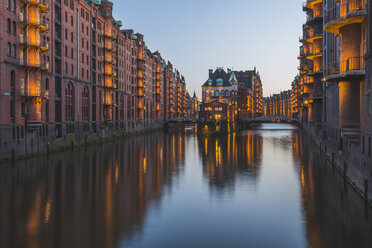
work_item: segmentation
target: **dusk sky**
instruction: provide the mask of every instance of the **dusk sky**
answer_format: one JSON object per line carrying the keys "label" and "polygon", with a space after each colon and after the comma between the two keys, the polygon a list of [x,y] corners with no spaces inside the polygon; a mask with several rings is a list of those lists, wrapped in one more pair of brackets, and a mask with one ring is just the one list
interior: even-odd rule
{"label": "dusk sky", "polygon": [[232,68],[236,70],[251,70],[256,66],[260,73],[263,84],[265,96],[288,89],[293,79],[297,74],[299,43],[298,39],[306,16],[302,11],[302,0],[266,0],[262,1],[244,0],[155,0],[130,1],[124,0],[112,0],[114,4],[114,17],[123,21],[123,29],[133,29],[137,32],[144,34],[146,43],[151,51],[159,50],[165,60],[169,60],[186,78],[188,91],[192,94],[195,90],[199,97],[201,93],[201,85],[208,79],[208,69],[213,69],[217,67]]}

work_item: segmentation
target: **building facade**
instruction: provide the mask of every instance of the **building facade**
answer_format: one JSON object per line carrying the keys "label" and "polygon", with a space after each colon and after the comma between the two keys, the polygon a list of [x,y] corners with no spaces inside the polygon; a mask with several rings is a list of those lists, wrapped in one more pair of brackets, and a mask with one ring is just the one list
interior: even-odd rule
{"label": "building facade", "polygon": [[307,21],[303,27],[302,45],[300,51],[299,83],[292,84],[292,89],[297,87],[300,93],[291,101],[297,101],[300,119],[304,128],[312,134],[333,160],[354,184],[365,193],[372,178],[372,139],[371,135],[372,125],[371,72],[371,62],[370,58],[372,44],[371,31],[371,0],[307,0],[303,7],[307,17]]}
{"label": "building facade", "polygon": [[110,1],[86,0],[5,0],[0,9],[0,22],[4,28],[1,33],[0,66],[0,157],[12,154],[25,154],[39,151],[50,145],[80,140],[84,137],[92,137],[107,136],[111,134],[161,126],[163,119],[186,116],[186,80],[179,72],[174,70],[170,62],[166,63],[159,52],[151,52],[145,43],[143,35],[122,28],[122,22],[112,17],[113,5]]}
{"label": "building facade", "polygon": [[[202,104],[200,110],[200,112],[206,111],[211,108],[208,103],[216,102],[230,106],[229,108],[222,108],[230,111],[232,113],[237,113],[237,117],[229,118],[225,118],[229,120],[244,119],[254,118],[263,114],[263,93],[262,84],[259,73],[255,69],[251,71],[233,71],[228,68],[226,72],[223,68],[218,68],[214,71],[209,69],[209,77],[202,87]],[[201,113],[200,116],[208,116],[205,114]],[[224,116],[229,116],[226,112]],[[217,116],[218,120],[222,119]],[[214,106],[218,108],[220,106]]]}

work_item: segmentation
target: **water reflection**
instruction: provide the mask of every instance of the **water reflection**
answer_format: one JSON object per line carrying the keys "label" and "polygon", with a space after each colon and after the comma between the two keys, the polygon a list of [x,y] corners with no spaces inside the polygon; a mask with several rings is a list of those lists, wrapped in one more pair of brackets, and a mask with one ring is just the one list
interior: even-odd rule
{"label": "water reflection", "polygon": [[217,137],[197,137],[194,129],[189,127],[184,130],[163,132],[91,147],[79,150],[30,159],[0,166],[0,247],[12,248],[17,247],[80,247],[244,247],[372,247],[372,226],[371,211],[330,165],[323,160],[318,151],[298,130],[286,125],[269,124],[259,129]]}
{"label": "water reflection", "polygon": [[143,228],[147,210],[150,204],[156,205],[167,191],[178,178],[185,158],[185,137],[181,132],[167,135],[160,134],[144,136],[113,144],[91,147],[86,151],[81,150],[53,155],[48,158],[35,158],[12,165],[3,165],[0,169],[0,247],[116,247],[120,239],[128,239]]}
{"label": "water reflection", "polygon": [[307,239],[310,247],[372,247],[372,229],[371,208],[365,204],[355,192],[337,172],[335,168],[326,161],[320,154],[319,150],[306,140],[306,136],[304,136],[299,133],[295,133],[293,137],[293,154],[299,165],[297,168],[301,183],[301,196],[304,218]]}
{"label": "water reflection", "polygon": [[199,144],[200,156],[202,157],[203,171],[204,175],[208,178],[210,185],[214,188],[222,190],[226,188],[234,188],[236,177],[239,175],[244,175],[246,180],[254,184],[255,184],[258,178],[260,170],[263,145],[263,140],[261,136],[255,132],[245,132],[240,134],[234,133],[223,136],[216,137],[216,136],[199,137]]}

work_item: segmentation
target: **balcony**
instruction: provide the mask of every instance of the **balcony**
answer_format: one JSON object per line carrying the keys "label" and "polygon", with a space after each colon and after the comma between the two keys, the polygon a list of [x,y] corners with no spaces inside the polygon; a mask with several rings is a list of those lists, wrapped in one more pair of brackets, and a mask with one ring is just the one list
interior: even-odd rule
{"label": "balcony", "polygon": [[319,33],[315,34],[310,34],[306,41],[309,43],[312,43],[316,40],[321,39],[323,38],[323,34],[322,33]]}
{"label": "balcony", "polygon": [[114,65],[116,64],[116,60],[112,58],[105,58],[104,62],[109,64]]}
{"label": "balcony", "polygon": [[308,15],[307,18],[306,24],[308,25],[312,25],[313,22],[317,21],[321,21],[323,17],[323,10],[321,9],[317,9],[315,10],[314,8],[312,15]]}
{"label": "balcony", "polygon": [[339,30],[344,26],[357,23],[361,23],[365,20],[366,16],[366,7],[365,0],[349,0],[347,3],[339,5],[332,9],[326,11],[325,20],[325,25],[324,30],[330,33],[339,34]]}
{"label": "balcony", "polygon": [[307,1],[304,5],[305,8],[309,9],[313,9],[316,4],[320,4],[324,1],[322,0],[307,0]]}
{"label": "balcony", "polygon": [[41,69],[39,70],[45,71],[49,69],[49,63],[37,61],[30,61],[26,59],[22,58],[20,58],[20,62],[19,65],[30,69]]}
{"label": "balcony", "polygon": [[106,46],[103,48],[107,51],[114,52],[112,53],[116,52],[116,47],[110,46]]}
{"label": "balcony", "polygon": [[333,81],[353,79],[359,79],[365,76],[365,71],[364,58],[362,57],[352,57],[345,60],[341,61],[341,63],[337,62],[329,63],[326,68],[326,73],[328,82],[329,81]]}
{"label": "balcony", "polygon": [[34,47],[43,52],[48,51],[49,49],[49,44],[47,42],[35,41],[30,41],[30,39],[25,38],[21,33],[20,38],[20,44],[21,48],[30,47]]}
{"label": "balcony", "polygon": [[116,72],[111,72],[107,71],[103,73],[104,76],[115,77],[116,77],[117,73],[116,75]]}
{"label": "balcony", "polygon": [[21,27],[26,26],[34,26],[42,32],[45,32],[49,30],[49,24],[40,20],[40,18],[27,18],[27,16],[22,13],[20,13],[20,17],[19,17],[21,25]]}
{"label": "balcony", "polygon": [[309,76],[315,76],[323,73],[323,67],[318,66],[314,66],[313,69],[309,70],[307,74]]}
{"label": "balcony", "polygon": [[116,36],[114,34],[110,33],[105,33],[103,34],[104,38],[106,38],[112,40],[116,40]]}
{"label": "balcony", "polygon": [[307,59],[310,60],[314,60],[315,58],[322,57],[323,55],[323,49],[321,49],[317,48],[317,49],[312,50],[314,51],[309,51],[306,56]]}
{"label": "balcony", "polygon": [[46,0],[21,0],[21,3],[24,4],[31,4],[36,5],[41,12],[45,12],[48,11],[49,7],[49,6]]}

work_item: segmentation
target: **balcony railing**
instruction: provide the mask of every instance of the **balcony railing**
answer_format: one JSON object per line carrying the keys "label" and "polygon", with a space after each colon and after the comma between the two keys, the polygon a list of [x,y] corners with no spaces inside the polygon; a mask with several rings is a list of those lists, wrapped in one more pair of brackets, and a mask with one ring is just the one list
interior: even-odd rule
{"label": "balcony railing", "polygon": [[33,46],[41,48],[43,50],[48,50],[49,48],[49,44],[47,42],[43,41],[37,40],[33,42],[27,39],[27,35],[26,37],[22,34],[20,34],[20,44],[22,45]]}
{"label": "balcony railing", "polygon": [[342,74],[352,71],[365,70],[364,63],[364,58],[362,57],[352,57],[345,60],[341,61],[341,63],[338,62],[328,63],[326,71],[327,76],[331,75]]}
{"label": "balcony railing", "polygon": [[314,19],[323,17],[323,10],[321,9],[314,9],[312,15],[307,16],[307,22],[312,22]]}
{"label": "balcony railing", "polygon": [[32,25],[39,26],[41,29],[41,31],[47,31],[49,28],[49,24],[37,17],[27,17],[27,15],[20,13],[19,19],[21,23],[26,23],[30,25]]}
{"label": "balcony railing", "polygon": [[38,5],[40,10],[44,12],[48,10],[49,6],[46,0],[21,0],[21,2],[36,4]]}
{"label": "balcony railing", "polygon": [[24,58],[20,58],[20,63],[18,63],[22,66],[38,68],[44,70],[48,70],[49,68],[49,63],[37,61],[28,61],[28,60]]}
{"label": "balcony railing", "polygon": [[346,17],[349,13],[355,12],[363,10],[366,10],[365,0],[348,0],[347,3],[342,4],[325,12],[325,23],[328,23],[335,20]]}

